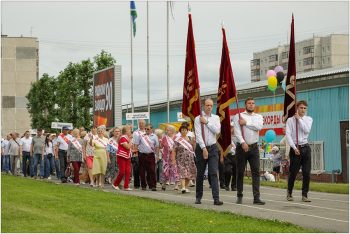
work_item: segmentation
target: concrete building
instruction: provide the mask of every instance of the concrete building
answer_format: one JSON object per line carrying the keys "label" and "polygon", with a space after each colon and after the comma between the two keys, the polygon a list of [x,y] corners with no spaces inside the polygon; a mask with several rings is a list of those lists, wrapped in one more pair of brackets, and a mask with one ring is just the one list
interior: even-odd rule
{"label": "concrete building", "polygon": [[[312,151],[312,180],[329,182],[333,179],[338,182],[349,182],[349,81],[349,66],[338,68],[331,68],[301,73],[297,75],[297,100],[306,100],[308,103],[308,113],[313,119],[313,125],[309,138]],[[283,114],[284,96],[284,92],[281,86],[279,85],[274,95],[267,87],[267,81],[262,81],[236,86],[239,99],[239,106],[243,111],[244,102],[247,97],[254,97],[256,105],[256,112],[262,114],[264,119],[264,124],[263,128],[260,132],[260,144],[264,137],[264,133],[269,129],[274,129],[277,135],[277,139],[273,144],[278,144],[283,135],[282,130],[284,126],[281,120]],[[167,103],[164,101],[151,103],[151,122],[154,128],[158,128],[161,123],[167,123]],[[177,113],[181,112],[182,102],[182,97],[178,97],[170,100],[170,122],[174,122],[178,121],[178,117]],[[217,90],[201,94],[202,101],[209,97],[214,100],[213,112],[216,112]],[[135,112],[147,112],[147,103],[135,107]],[[230,116],[232,117],[237,111],[237,107],[235,103],[230,106]],[[123,108],[123,124],[127,123],[125,116],[125,112],[130,112],[130,108]],[[265,165],[261,162],[261,170],[270,169]],[[339,174],[334,172],[339,170]],[[335,178],[331,175],[335,173]]]}
{"label": "concrete building", "polygon": [[39,43],[36,37],[9,37],[3,34],[1,37],[1,106],[1,132],[2,136],[10,132],[15,131],[21,134],[25,131],[31,128],[31,118],[26,108],[27,100],[25,97],[28,93],[31,87],[31,83],[37,81],[39,77]]}
{"label": "concrete building", "polygon": [[[315,37],[295,43],[296,65],[297,73],[305,72],[322,69],[348,65],[349,61],[349,34],[332,34],[324,37]],[[251,81],[254,82],[264,80],[266,80],[266,72],[269,70],[273,70],[277,65],[281,65],[284,69],[284,73],[287,73],[288,66],[289,44],[280,46],[259,52],[253,53],[253,58],[251,61]]]}

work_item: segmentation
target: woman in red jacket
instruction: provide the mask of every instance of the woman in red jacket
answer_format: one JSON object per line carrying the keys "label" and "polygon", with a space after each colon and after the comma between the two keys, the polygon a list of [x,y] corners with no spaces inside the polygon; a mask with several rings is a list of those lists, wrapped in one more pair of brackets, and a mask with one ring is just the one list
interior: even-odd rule
{"label": "woman in red jacket", "polygon": [[124,190],[129,191],[133,190],[129,187],[130,176],[131,174],[131,155],[130,151],[132,143],[131,142],[132,138],[131,127],[130,125],[127,125],[122,128],[122,135],[119,140],[118,146],[117,157],[117,161],[119,169],[118,175],[114,182],[112,186],[113,186],[114,189],[119,190],[119,185],[124,176]]}

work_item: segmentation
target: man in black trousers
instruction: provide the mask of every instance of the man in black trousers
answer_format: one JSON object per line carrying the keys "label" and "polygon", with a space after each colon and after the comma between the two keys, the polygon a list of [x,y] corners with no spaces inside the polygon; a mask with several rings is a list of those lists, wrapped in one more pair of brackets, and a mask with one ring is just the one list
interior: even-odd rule
{"label": "man in black trousers", "polygon": [[263,118],[261,115],[254,113],[255,105],[254,98],[250,97],[245,100],[245,111],[241,113],[234,116],[233,122],[235,134],[237,140],[236,145],[237,167],[237,204],[242,204],[243,194],[243,181],[245,168],[248,160],[250,165],[252,177],[252,184],[254,200],[252,204],[263,205],[266,203],[260,199],[260,164],[259,151],[257,143],[259,139],[259,132],[263,126]]}
{"label": "man in black trousers", "polygon": [[[214,200],[214,205],[221,205],[224,203],[219,200],[219,187],[217,174],[218,172],[219,154],[219,150],[217,144],[216,135],[220,133],[221,127],[220,120],[219,116],[211,113],[213,108],[213,103],[212,99],[206,99],[204,105],[204,111],[201,116],[196,117],[194,122],[196,139],[196,147],[195,151],[196,157],[197,174],[196,183],[196,199],[195,204],[201,204],[201,200],[203,195],[203,182],[206,166],[208,163],[208,176],[211,182],[212,195]],[[202,127],[203,129],[203,135],[202,132]]]}

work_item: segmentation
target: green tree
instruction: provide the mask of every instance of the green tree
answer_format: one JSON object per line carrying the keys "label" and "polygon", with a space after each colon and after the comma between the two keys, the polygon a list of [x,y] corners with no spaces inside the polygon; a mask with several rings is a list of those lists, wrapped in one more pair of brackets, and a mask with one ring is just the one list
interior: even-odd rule
{"label": "green tree", "polygon": [[55,92],[57,87],[55,78],[45,73],[40,79],[32,84],[31,88],[26,97],[28,99],[27,108],[30,114],[31,118],[31,124],[32,128],[42,128],[48,131],[51,127],[51,122],[55,121],[57,116],[57,112],[55,108],[56,98]]}
{"label": "green tree", "polygon": [[95,56],[94,55],[95,71],[101,70],[114,65],[115,63],[116,65],[116,60],[113,58],[111,54],[106,52],[107,51],[102,50],[101,53]]}
{"label": "green tree", "polygon": [[92,62],[91,59],[83,60],[79,63],[74,63],[70,62],[64,70],[60,72],[56,79],[45,74],[43,76],[40,80],[32,84],[31,90],[27,97],[29,101],[28,106],[29,113],[31,114],[33,127],[46,127],[50,126],[52,121],[67,122],[72,123],[74,127],[78,127],[82,126],[90,128],[92,124],[93,115],[92,111],[93,103],[93,73],[114,65],[116,61],[111,54],[103,50],[99,54],[94,57]]}

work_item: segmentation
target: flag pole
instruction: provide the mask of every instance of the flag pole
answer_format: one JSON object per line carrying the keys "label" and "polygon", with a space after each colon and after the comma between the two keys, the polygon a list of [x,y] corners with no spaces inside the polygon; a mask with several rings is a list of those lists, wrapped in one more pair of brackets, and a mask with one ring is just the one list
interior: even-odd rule
{"label": "flag pole", "polygon": [[[200,113],[200,117],[204,116],[203,115],[202,113],[201,102],[200,93],[200,89],[199,87],[198,92],[199,105]],[[204,125],[200,120],[201,130],[202,136],[204,144],[205,144],[205,138],[204,129]],[[191,8],[189,2],[188,3],[188,14],[191,15]]]}
{"label": "flag pole", "polygon": [[[134,113],[134,108],[133,91],[133,34],[132,36],[133,32],[133,27],[132,16],[130,16],[130,39],[131,45],[130,49],[131,55],[131,105],[132,113]],[[132,120],[132,125],[134,129],[134,120]]]}
{"label": "flag pole", "polygon": [[[239,116],[239,120],[241,117],[241,115],[239,105],[238,97],[238,93],[236,90],[236,93],[235,98],[238,112]],[[243,126],[240,126],[243,140],[245,140],[244,137],[244,135]],[[223,30],[225,31],[224,25],[224,21],[222,21],[221,25]],[[236,88],[234,87],[233,87],[234,89]]]}
{"label": "flag pole", "polygon": [[[296,88],[297,82],[296,71],[295,73],[294,85],[295,101],[295,113],[297,113],[297,104],[296,106],[297,100],[297,95]],[[294,48],[295,43],[294,26],[294,15],[292,12],[292,32],[291,32],[293,35],[293,48],[294,50],[295,51],[295,46]],[[296,118],[296,142],[298,148],[298,121]],[[295,61],[295,56],[294,59]],[[296,53],[294,52],[294,54]]]}
{"label": "flag pole", "polygon": [[147,35],[147,101],[149,117],[149,124],[151,120],[150,105],[150,71],[149,66],[150,68],[149,55],[149,4],[148,4],[149,2],[147,1]]}
{"label": "flag pole", "polygon": [[170,90],[169,87],[169,4],[170,4],[167,0],[167,121],[169,124],[170,120],[170,112],[169,91]]}

